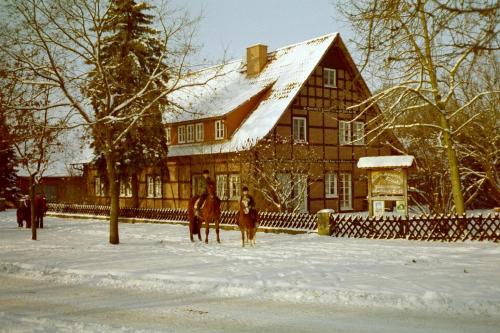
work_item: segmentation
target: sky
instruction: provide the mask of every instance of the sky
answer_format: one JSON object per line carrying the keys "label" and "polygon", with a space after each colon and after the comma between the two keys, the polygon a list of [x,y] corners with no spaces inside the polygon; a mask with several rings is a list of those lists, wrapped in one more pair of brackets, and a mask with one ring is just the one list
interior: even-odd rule
{"label": "sky", "polygon": [[241,58],[248,46],[258,43],[267,44],[270,52],[274,49],[338,31],[352,54],[354,50],[350,48],[349,38],[353,35],[349,25],[336,9],[335,0],[169,0],[174,7],[183,7],[195,14],[203,13],[203,18],[199,25],[198,30],[197,42],[203,45],[199,55],[200,59],[206,59],[211,62],[216,62],[221,59],[226,51],[226,58],[231,59]]}

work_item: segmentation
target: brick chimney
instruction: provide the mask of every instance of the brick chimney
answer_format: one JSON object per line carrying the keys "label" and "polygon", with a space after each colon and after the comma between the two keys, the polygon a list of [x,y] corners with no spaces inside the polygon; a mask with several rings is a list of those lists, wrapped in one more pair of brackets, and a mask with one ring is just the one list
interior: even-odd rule
{"label": "brick chimney", "polygon": [[258,75],[262,70],[265,66],[267,62],[267,45],[260,44],[256,44],[247,48],[246,58],[247,60],[247,75],[250,76]]}

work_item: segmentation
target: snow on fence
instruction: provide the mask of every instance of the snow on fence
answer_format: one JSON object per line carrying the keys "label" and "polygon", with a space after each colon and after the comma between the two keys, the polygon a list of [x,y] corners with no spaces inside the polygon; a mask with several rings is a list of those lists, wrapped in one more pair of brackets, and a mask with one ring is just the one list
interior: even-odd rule
{"label": "snow on fence", "polygon": [[399,238],[405,238],[414,240],[441,241],[455,242],[453,241],[477,240],[481,241],[485,240],[499,242],[500,240],[500,213],[493,213],[495,214],[462,216],[454,215],[430,215],[412,216],[408,219],[401,216],[373,217],[354,215],[347,215],[330,214],[330,234],[335,237],[372,238],[384,239]]}
{"label": "snow on fence", "polygon": [[[315,231],[317,228],[316,214],[296,213],[259,212],[259,228],[264,229],[277,229],[295,231]],[[169,222],[177,222],[188,223],[188,213],[187,209],[156,208],[137,208],[121,207],[118,215],[122,218],[131,218],[149,220],[168,223]],[[72,214],[94,216],[109,216],[110,207],[101,205],[63,204],[65,203],[48,203],[48,211],[57,214]],[[236,226],[236,219],[237,211],[223,211],[221,217],[221,225],[228,226]]]}

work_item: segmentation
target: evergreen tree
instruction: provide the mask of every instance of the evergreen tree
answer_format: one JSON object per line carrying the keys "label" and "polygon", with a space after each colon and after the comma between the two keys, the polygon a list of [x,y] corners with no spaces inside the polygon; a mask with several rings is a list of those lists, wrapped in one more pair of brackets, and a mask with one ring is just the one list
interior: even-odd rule
{"label": "evergreen tree", "polygon": [[[160,69],[164,73],[166,68],[161,59],[164,46],[157,32],[152,26],[154,17],[146,13],[154,7],[145,3],[137,3],[133,0],[117,0],[112,2],[106,19],[103,23],[103,32],[107,34],[103,41],[103,47],[101,58],[104,70],[108,71],[109,77],[113,82],[108,82],[111,91],[101,91],[102,84],[100,77],[97,72],[92,73],[92,83],[89,90],[92,95],[94,107],[97,113],[107,109],[101,105],[105,99],[105,94],[111,94],[113,104],[118,105],[133,98],[139,90],[149,84],[147,92],[122,109],[119,114],[108,115],[104,114],[98,115],[97,119],[109,116],[114,116],[109,128],[111,137],[115,138],[120,137],[119,144],[113,151],[117,174],[118,178],[131,177],[134,205],[138,206],[138,189],[137,174],[147,166],[156,166],[160,168],[167,156],[167,147],[165,130],[161,120],[161,109],[167,102],[166,98],[158,98],[161,94],[159,80],[169,80],[165,73],[151,80],[151,76]],[[104,159],[103,148],[99,141],[95,141],[94,147],[98,156]],[[146,107],[148,111],[140,116],[137,114]],[[126,117],[125,121],[115,120]],[[123,135],[125,128],[130,129]],[[136,114],[138,118],[129,118]],[[97,165],[106,165],[98,161]],[[105,168],[100,169],[105,172]]]}
{"label": "evergreen tree", "polygon": [[14,201],[16,196],[20,190],[17,186],[16,166],[17,164],[15,151],[9,139],[9,129],[7,125],[3,108],[0,108],[0,133],[2,133],[0,140],[0,197],[4,197],[10,201]]}

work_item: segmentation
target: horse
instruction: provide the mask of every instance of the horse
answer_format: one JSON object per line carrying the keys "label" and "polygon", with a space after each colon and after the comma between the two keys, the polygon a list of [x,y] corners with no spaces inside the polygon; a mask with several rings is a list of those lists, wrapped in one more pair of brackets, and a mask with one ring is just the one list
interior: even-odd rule
{"label": "horse", "polygon": [[210,223],[215,223],[217,239],[217,242],[220,243],[219,228],[221,213],[220,207],[221,201],[217,196],[215,192],[215,184],[211,181],[207,186],[207,190],[208,194],[202,208],[202,217],[205,223],[205,232],[206,236],[205,239],[205,243],[208,243],[209,227]]}
{"label": "horse", "polygon": [[193,235],[197,234],[200,241],[202,240],[201,233],[201,229],[202,221],[200,217],[196,216],[195,211],[195,207],[199,198],[199,196],[195,195],[190,199],[188,207],[189,225],[190,238],[191,242],[195,242],[194,241]]}
{"label": "horse", "polygon": [[34,200],[35,204],[35,219],[36,227],[39,228],[43,228],[43,218],[47,210],[47,208],[45,196],[41,195],[36,195]]}
{"label": "horse", "polygon": [[238,225],[241,232],[242,238],[242,247],[244,247],[246,243],[252,246],[255,245],[255,238],[257,229],[258,215],[256,210],[248,207],[248,200],[241,199],[240,202],[240,209],[237,218]]}

